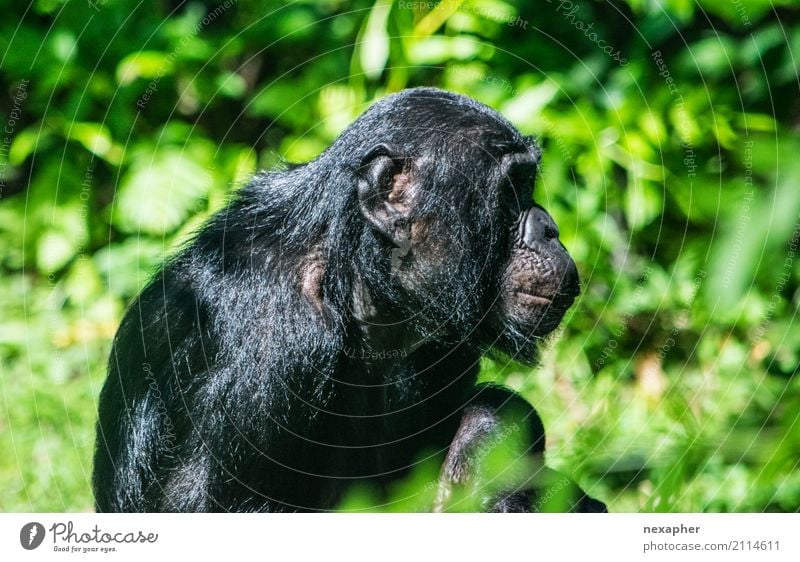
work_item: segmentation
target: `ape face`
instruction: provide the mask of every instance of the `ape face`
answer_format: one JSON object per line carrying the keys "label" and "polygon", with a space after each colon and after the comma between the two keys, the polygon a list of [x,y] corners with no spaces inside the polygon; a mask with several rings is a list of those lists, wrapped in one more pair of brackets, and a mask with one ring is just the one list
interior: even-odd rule
{"label": "ape face", "polygon": [[482,346],[496,348],[523,361],[532,359],[536,341],[554,330],[579,292],[576,266],[558,239],[558,227],[546,211],[534,202],[533,189],[540,157],[537,147],[496,112],[468,98],[435,90],[414,90],[378,103],[359,119],[372,129],[385,132],[384,137],[365,143],[357,173],[360,208],[365,219],[379,234],[378,244],[389,242],[389,281],[383,291],[413,324],[429,336],[478,339]]}

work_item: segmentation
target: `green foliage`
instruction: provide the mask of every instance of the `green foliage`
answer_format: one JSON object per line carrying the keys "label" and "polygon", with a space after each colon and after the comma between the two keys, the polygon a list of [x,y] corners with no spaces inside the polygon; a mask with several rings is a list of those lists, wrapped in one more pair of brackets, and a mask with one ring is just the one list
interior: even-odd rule
{"label": "green foliage", "polygon": [[[464,0],[417,11],[401,0],[189,3],[49,0],[8,5],[0,26],[0,120],[5,131],[0,137],[0,425],[0,510],[91,510],[89,483],[96,399],[111,339],[122,312],[155,267],[257,169],[313,158],[374,99],[407,86],[434,85],[463,92],[499,109],[526,133],[540,136],[546,154],[536,197],[556,217],[565,243],[580,266],[585,291],[537,370],[486,361],[482,376],[521,391],[540,410],[548,430],[548,465],[564,471],[615,510],[690,511],[799,510],[800,333],[795,320],[800,299],[797,72],[800,44],[796,2],[629,1],[625,4]],[[437,470],[427,467],[396,488],[384,509],[419,511],[431,502]],[[360,489],[342,505],[345,510],[376,509],[375,493]],[[513,453],[506,461],[528,462]]]}

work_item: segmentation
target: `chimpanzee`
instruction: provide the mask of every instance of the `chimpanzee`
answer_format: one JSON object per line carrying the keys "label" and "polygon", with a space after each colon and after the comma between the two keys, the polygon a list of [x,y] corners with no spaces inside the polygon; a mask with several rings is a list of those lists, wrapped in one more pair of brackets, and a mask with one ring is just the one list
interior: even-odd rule
{"label": "chimpanzee", "polygon": [[[533,202],[533,187],[541,151],[497,112],[465,96],[430,88],[415,88],[387,96],[369,108],[314,161],[258,175],[156,274],[123,318],[111,353],[108,377],[100,397],[93,487],[98,511],[334,511],[350,488],[366,481],[381,491],[408,472],[426,450],[444,459],[433,510],[445,510],[454,488],[476,478],[474,454],[517,413],[529,436],[528,452],[542,453],[545,433],[535,410],[517,394],[498,386],[475,385],[483,353],[533,364],[538,343],[555,329],[579,292],[578,270],[558,238],[558,227],[544,209]],[[532,511],[536,506],[535,489],[519,485],[480,504],[486,511]],[[603,511],[604,504],[578,493],[572,510]]]}

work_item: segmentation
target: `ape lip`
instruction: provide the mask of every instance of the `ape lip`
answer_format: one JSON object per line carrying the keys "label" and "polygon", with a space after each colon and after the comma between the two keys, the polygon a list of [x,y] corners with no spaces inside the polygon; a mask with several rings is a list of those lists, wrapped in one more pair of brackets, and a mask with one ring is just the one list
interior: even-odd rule
{"label": "ape lip", "polygon": [[516,294],[521,297],[533,304],[545,306],[549,306],[553,303],[552,299],[531,293],[526,292],[522,291],[518,291]]}
{"label": "ape lip", "polygon": [[533,304],[536,304],[544,306],[549,306],[555,304],[560,305],[562,304],[569,305],[574,301],[574,297],[568,294],[560,293],[547,297],[542,295],[526,291],[516,291],[517,295],[524,298]]}

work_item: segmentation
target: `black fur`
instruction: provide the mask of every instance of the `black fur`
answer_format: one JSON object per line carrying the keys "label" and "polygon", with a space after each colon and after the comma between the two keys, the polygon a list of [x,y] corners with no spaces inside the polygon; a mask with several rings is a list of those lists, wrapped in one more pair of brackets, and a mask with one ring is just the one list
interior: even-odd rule
{"label": "black fur", "polygon": [[[385,98],[367,111],[322,155],[308,164],[258,175],[187,247],[165,265],[130,308],[116,336],[100,404],[94,483],[98,511],[301,511],[334,509],[352,483],[367,480],[382,487],[407,472],[423,450],[445,454],[475,396],[480,354],[490,351],[532,363],[537,342],[555,327],[578,290],[574,265],[557,242],[555,225],[531,198],[539,151],[498,114],[471,99],[433,89],[413,89]],[[518,495],[498,501],[499,510],[524,510],[532,505]],[[535,440],[543,446],[543,428],[529,405]],[[516,296],[525,285],[552,302]],[[507,391],[507,400],[525,402]]]}

